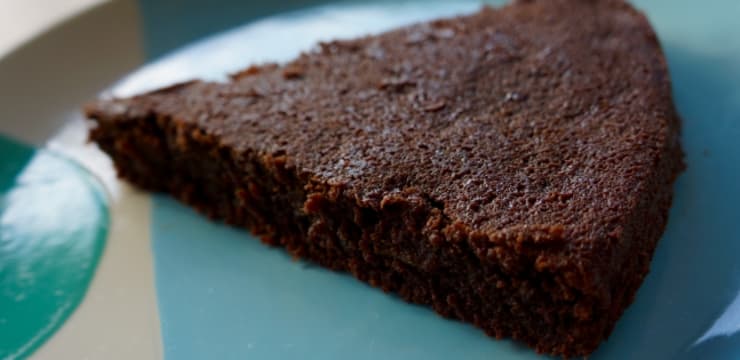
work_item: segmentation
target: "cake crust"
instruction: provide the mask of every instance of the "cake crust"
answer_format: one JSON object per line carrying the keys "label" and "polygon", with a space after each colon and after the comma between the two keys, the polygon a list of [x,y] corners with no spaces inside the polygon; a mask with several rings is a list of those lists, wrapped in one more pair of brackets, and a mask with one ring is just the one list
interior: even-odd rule
{"label": "cake crust", "polygon": [[99,100],[85,108],[95,125],[90,136],[113,160],[120,176],[146,189],[167,192],[213,217],[251,230],[269,244],[282,246],[295,255],[354,276],[412,302],[429,305],[442,315],[471,322],[493,336],[517,339],[544,353],[566,356],[588,355],[606,338],[647,274],[652,253],[666,223],[674,179],[682,169],[678,119],[671,97],[667,66],[656,37],[645,17],[622,0],[519,1],[499,9],[485,8],[472,15],[417,24],[375,36],[326,43],[286,64],[253,66],[237,74],[228,83],[188,82],[131,98]]}

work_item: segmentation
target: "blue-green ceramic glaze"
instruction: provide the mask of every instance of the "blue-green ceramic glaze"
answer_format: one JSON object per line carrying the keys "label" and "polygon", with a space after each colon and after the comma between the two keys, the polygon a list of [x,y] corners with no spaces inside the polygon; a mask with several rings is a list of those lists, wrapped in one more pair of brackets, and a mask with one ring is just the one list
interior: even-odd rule
{"label": "blue-green ceramic glaze", "polygon": [[0,136],[0,359],[24,358],[37,348],[59,328],[81,302],[92,278],[105,243],[109,220],[104,190],[97,180],[75,163],[47,151],[40,151]]}

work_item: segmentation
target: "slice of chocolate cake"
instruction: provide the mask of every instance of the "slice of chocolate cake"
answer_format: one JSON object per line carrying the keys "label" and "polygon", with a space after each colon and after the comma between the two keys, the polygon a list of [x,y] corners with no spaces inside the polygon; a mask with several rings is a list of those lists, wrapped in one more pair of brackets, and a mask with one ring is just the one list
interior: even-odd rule
{"label": "slice of chocolate cake", "polygon": [[415,303],[429,305],[442,315],[473,323],[493,336],[517,339],[544,353],[567,356],[588,355],[606,338],[645,277],[654,248],[666,224],[674,180],[682,167],[678,118],[673,106],[666,63],[657,40],[645,17],[621,0],[520,1],[500,9],[484,9],[473,15],[424,23],[361,39],[325,43],[288,64],[249,67],[227,83],[189,82],[127,99],[101,100],[87,107],[87,115],[96,122],[90,137],[112,157],[120,176],[146,189],[168,192],[212,217],[250,229],[268,243],[284,247],[292,254],[344,272]]}

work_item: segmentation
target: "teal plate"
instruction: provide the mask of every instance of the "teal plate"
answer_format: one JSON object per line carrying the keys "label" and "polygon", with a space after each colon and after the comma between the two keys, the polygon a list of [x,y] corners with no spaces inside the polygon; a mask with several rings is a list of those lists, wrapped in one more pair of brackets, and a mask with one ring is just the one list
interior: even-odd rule
{"label": "teal plate", "polygon": [[[441,318],[427,308],[411,305],[344,275],[292,259],[279,249],[265,247],[247,232],[210,221],[163,195],[152,195],[150,227],[164,358],[169,359],[448,359],[535,359],[544,358],[516,342],[492,340],[471,326]],[[659,36],[669,62],[675,101],[683,120],[683,141],[688,168],[675,185],[675,197],[668,226],[656,252],[649,276],[607,342],[591,357],[595,359],[740,359],[740,139],[740,0],[635,0],[635,5],[647,13]],[[94,89],[109,83],[112,75],[135,65],[140,49],[131,45],[138,33],[149,63],[117,83],[110,91],[116,95],[127,95],[195,77],[217,80],[254,62],[287,60],[321,40],[366,34],[425,19],[475,11],[481,4],[473,1],[347,1],[325,5],[319,0],[293,0],[264,2],[232,0],[139,0],[140,19],[125,17],[121,9],[134,13],[133,0],[107,3],[63,27],[50,32],[44,43],[38,42],[0,61],[1,126],[13,136],[40,144],[46,140],[40,134],[59,127],[68,112],[78,114],[79,104]],[[57,156],[0,140],[0,177],[3,222],[19,195],[7,196],[34,179],[55,179],[32,183],[41,188],[69,182],[81,187],[42,199],[35,190],[22,193],[32,202],[52,201],[57,225],[81,224],[70,243],[64,232],[36,233],[44,228],[25,225],[39,244],[66,244],[54,261],[32,267],[61,266],[49,272],[32,298],[42,300],[38,308],[21,308],[26,300],[15,290],[0,295],[0,357],[28,354],[54,331],[82,298],[103,245],[108,223],[105,200],[99,185],[85,171]],[[34,256],[10,259],[5,250],[11,229],[4,221],[0,237],[0,281],[8,282],[26,275],[12,269],[20,262],[33,262]],[[69,206],[75,201],[84,206],[89,217],[76,216]],[[96,23],[101,36],[80,25]],[[101,330],[120,324],[100,322]],[[131,328],[132,338],[146,331]],[[65,56],[88,48],[75,58]],[[77,290],[56,292],[67,285]],[[36,72],[30,63],[43,63]],[[20,176],[32,170],[35,177]],[[67,196],[71,202],[57,202]]]}
{"label": "teal plate", "polygon": [[[345,276],[293,260],[280,251],[264,247],[248,233],[208,221],[165,196],[154,197],[152,232],[165,358],[171,359],[234,358],[269,359],[376,359],[536,359],[539,355],[510,341],[494,341],[468,325],[442,319],[429,310],[403,302]],[[676,194],[668,228],[656,252],[651,273],[607,342],[592,356],[597,359],[740,359],[740,235],[738,231],[740,188],[740,28],[737,19],[740,14],[740,1],[685,1],[638,1],[636,5],[647,12],[662,41],[671,69],[676,103],[684,121],[683,141],[688,168],[675,185]],[[470,12],[480,4],[467,2],[415,2],[401,3],[380,2],[370,4],[344,3],[270,17],[206,39],[166,56],[128,77],[112,91],[118,94],[126,94],[193,77],[217,79],[254,61],[289,59],[318,40],[358,35],[436,16]],[[233,12],[203,14],[199,6],[178,7],[179,15],[165,20],[157,15],[175,11],[165,2],[141,2],[150,55],[157,56],[179,41],[190,41],[194,36],[184,24],[197,17],[202,27],[220,28],[219,18],[233,19]],[[271,5],[244,6],[260,13],[272,12]]]}

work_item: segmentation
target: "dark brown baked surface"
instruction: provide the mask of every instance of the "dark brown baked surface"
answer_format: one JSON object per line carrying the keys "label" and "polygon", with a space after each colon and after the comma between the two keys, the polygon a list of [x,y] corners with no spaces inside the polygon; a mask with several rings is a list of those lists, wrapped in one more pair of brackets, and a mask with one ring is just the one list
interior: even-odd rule
{"label": "dark brown baked surface", "polygon": [[674,180],[682,168],[678,119],[672,102],[667,66],[655,35],[644,16],[620,0],[521,1],[499,9],[485,8],[473,15],[418,24],[375,36],[325,43],[287,64],[254,66],[235,75],[230,83],[189,82],[127,99],[99,100],[85,110],[95,124],[90,136],[112,158],[120,176],[146,189],[168,192],[212,217],[250,229],[268,243],[285,247],[290,253],[345,272],[412,302],[429,305],[442,315],[475,324],[493,336],[515,338],[544,353],[566,356],[588,355],[607,337],[646,275],[653,251],[666,223]]}

